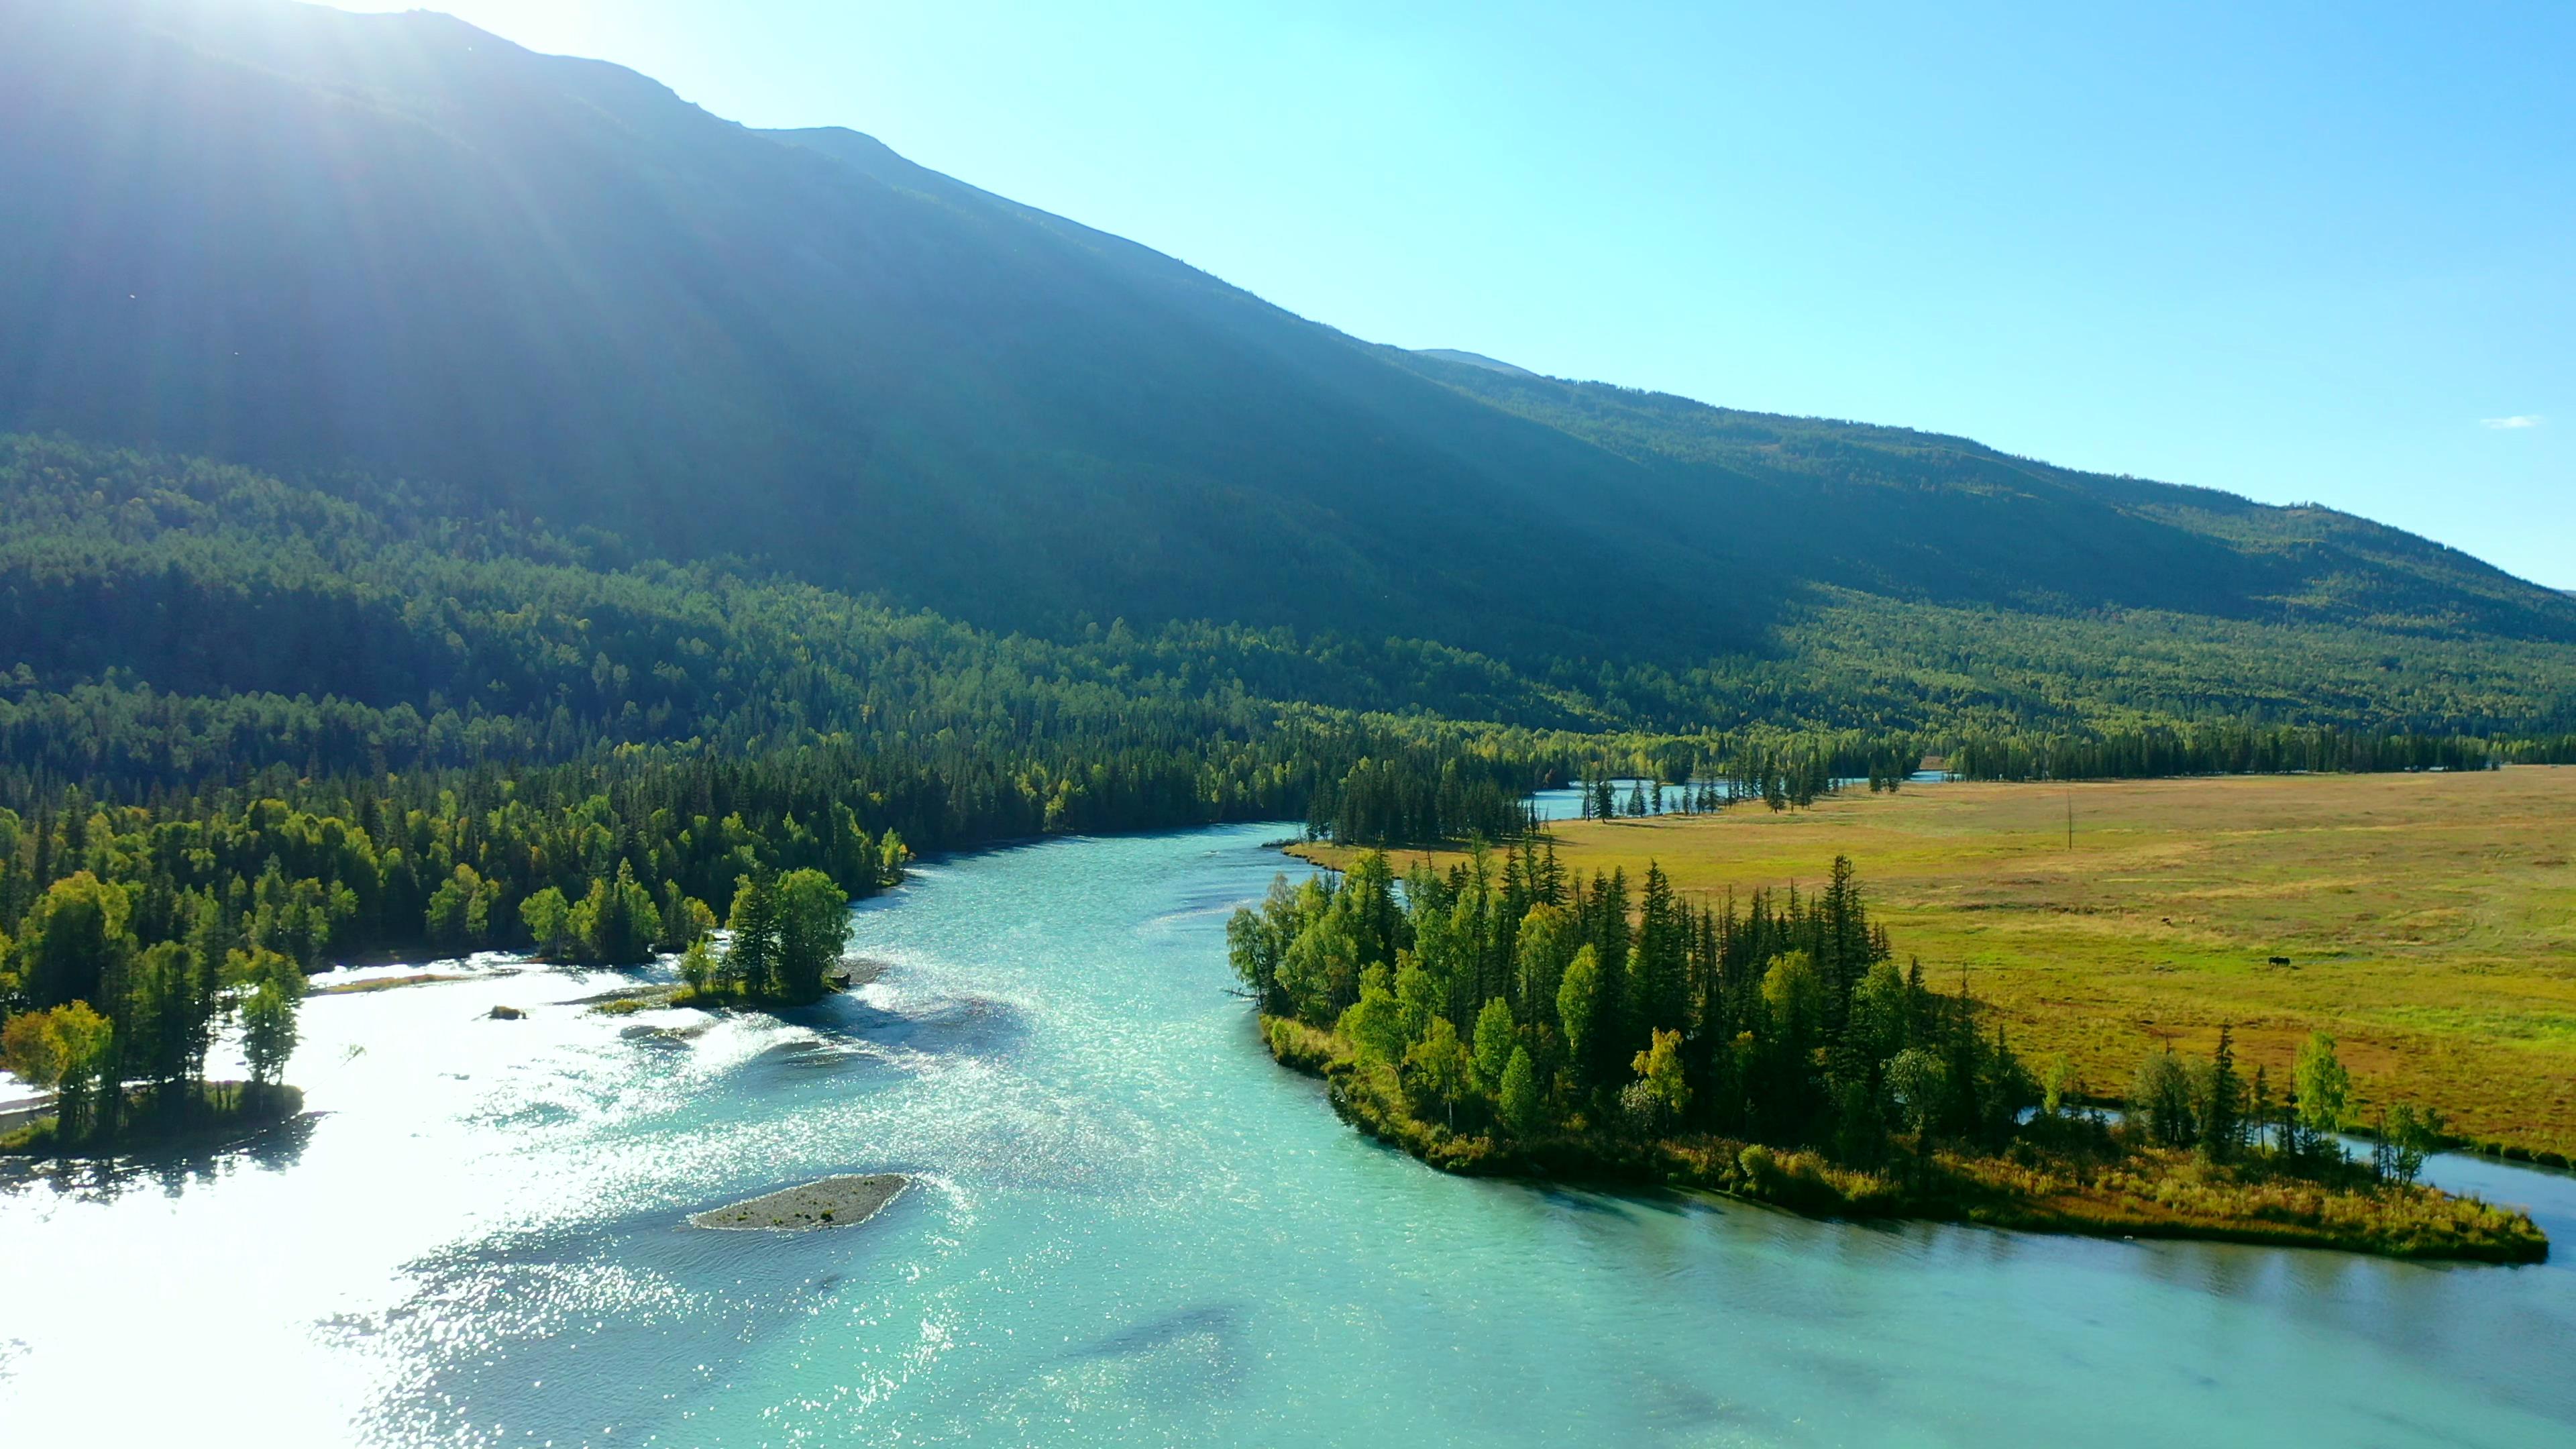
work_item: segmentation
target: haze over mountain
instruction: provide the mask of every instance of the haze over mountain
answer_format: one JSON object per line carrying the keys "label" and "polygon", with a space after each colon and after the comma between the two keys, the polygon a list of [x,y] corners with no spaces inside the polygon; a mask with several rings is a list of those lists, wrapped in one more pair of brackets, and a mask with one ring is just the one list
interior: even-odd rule
{"label": "haze over mountain", "polygon": [[[1380,348],[1285,312],[1163,255],[926,171],[853,131],[752,132],[614,65],[536,55],[434,13],[365,17],[283,3],[0,2],[0,380],[0,429],[142,445],[316,479],[352,472],[413,481],[460,513],[500,509],[618,536],[625,557],[744,555],[818,583],[1001,628],[1064,636],[1084,622],[1198,620],[1447,642],[1538,671],[1796,652],[1783,629],[1824,609],[1924,608],[2091,626],[2139,611],[2237,630],[2316,625],[2391,640],[2488,640],[2556,659],[2576,638],[2576,603],[2422,539],[2323,508],[2275,509],[2211,491],[2074,472],[1923,432],[1727,411],[1668,396],[1543,378],[1473,354]],[[2229,634],[2235,649],[2289,649],[2288,636]]]}

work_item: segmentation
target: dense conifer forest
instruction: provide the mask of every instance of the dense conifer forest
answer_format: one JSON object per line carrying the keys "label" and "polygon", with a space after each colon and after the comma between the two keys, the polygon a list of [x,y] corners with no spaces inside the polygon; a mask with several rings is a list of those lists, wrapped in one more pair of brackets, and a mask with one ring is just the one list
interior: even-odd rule
{"label": "dense conifer forest", "polygon": [[1838,858],[1823,888],[1701,903],[1679,898],[1660,869],[1574,878],[1545,846],[1526,840],[1497,853],[1479,847],[1446,873],[1420,864],[1399,879],[1386,853],[1362,853],[1343,876],[1276,883],[1260,907],[1238,909],[1228,927],[1230,958],[1281,1061],[1328,1075],[1336,1108],[1357,1125],[1448,1169],[1690,1183],[1824,1212],[1937,1214],[2089,1232],[2170,1233],[2323,1243],[2410,1255],[2536,1259],[2546,1240],[2522,1215],[2417,1189],[2423,1159],[2442,1142],[2439,1112],[2408,1102],[2383,1110],[2368,1164],[2353,1162],[2335,1135],[2356,1125],[2351,1076],[2325,1033],[2303,1046],[2291,1082],[2241,1074],[2226,1030],[2208,1062],[2151,1051],[2131,1082],[2089,1090],[2063,1058],[2028,1063],[1964,989],[1943,993],[1871,917],[1851,861]]}
{"label": "dense conifer forest", "polygon": [[[814,990],[819,949],[762,946],[772,916],[885,888],[910,854],[1046,834],[1282,819],[1346,844],[1515,841],[1531,790],[1576,779],[1642,782],[1586,812],[1623,816],[1897,786],[1929,760],[1976,779],[2052,779],[2230,771],[2456,769],[2576,754],[2576,604],[2422,540],[2343,515],[2052,467],[1953,437],[1731,410],[1365,345],[1152,252],[933,174],[850,131],[747,131],[618,68],[532,55],[442,17],[102,2],[0,15],[0,534],[0,1008],[38,1077],[183,1082],[226,1012],[287,1043],[301,974],[372,954],[512,949],[601,964],[688,950],[751,906],[751,954],[703,964],[707,993],[792,1000]],[[1613,1013],[1571,1079],[1619,1066],[1640,1021]]]}
{"label": "dense conifer forest", "polygon": [[2576,603],[2420,538],[2322,507],[2274,508],[2208,490],[2067,469],[1934,432],[1722,409],[1674,397],[1503,371],[1361,343],[1148,249],[938,175],[851,131],[757,132],[705,113],[644,77],[593,62],[537,55],[442,16],[101,0],[9,6],[0,66],[0,427],[223,458],[301,480],[348,470],[411,482],[437,516],[540,515],[597,566],[754,559],[758,570],[1005,633],[1067,640],[1123,617],[1146,641],[1178,628],[1262,697],[1550,726],[1688,731],[1787,720],[1818,727],[2056,729],[2210,719],[2480,734],[2569,729]]}
{"label": "dense conifer forest", "polygon": [[[21,1054],[58,1078],[186,1080],[218,1016],[263,1000],[290,1016],[305,973],[376,954],[517,950],[611,965],[689,949],[775,881],[848,899],[883,889],[913,852],[1055,833],[1300,818],[1314,837],[1387,846],[1523,836],[1529,791],[1580,776],[1595,783],[1585,813],[1632,816],[1753,799],[1795,809],[1848,782],[1893,789],[1928,756],[1974,778],[2039,778],[2272,770],[2465,768],[2565,753],[2566,740],[2413,735],[2357,724],[2181,723],[2070,732],[2002,731],[1920,700],[1912,729],[1821,728],[1842,709],[1830,690],[1728,728],[1662,734],[1606,679],[1596,694],[1426,641],[1357,642],[1205,623],[1141,633],[1117,621],[1056,638],[996,634],[730,563],[636,559],[621,540],[355,476],[296,483],[211,463],[20,436],[0,442],[0,899],[0,1008],[25,1019]],[[759,952],[704,972],[713,995],[808,996],[825,967],[806,962],[786,981]]]}

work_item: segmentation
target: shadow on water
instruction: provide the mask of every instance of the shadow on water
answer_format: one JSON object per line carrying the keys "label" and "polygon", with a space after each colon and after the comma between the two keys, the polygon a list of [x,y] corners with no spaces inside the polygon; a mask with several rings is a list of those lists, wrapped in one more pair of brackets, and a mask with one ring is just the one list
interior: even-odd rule
{"label": "shadow on water", "polygon": [[994,999],[966,996],[936,997],[885,1008],[848,995],[783,1017],[822,1035],[900,1047],[933,1055],[995,1055],[1012,1051],[1028,1037],[1032,1026],[1022,1008]]}
{"label": "shadow on water", "polygon": [[[1030,1024],[1020,1008],[982,998],[943,998],[891,1010],[845,997],[779,1014],[779,1020],[809,1033],[766,1047],[746,1065],[750,1087],[848,1072],[903,1071],[902,1053],[930,1056],[990,1056],[1011,1054],[1029,1034]],[[640,1033],[637,1039],[653,1046],[686,1045]]]}
{"label": "shadow on water", "polygon": [[1659,1434],[1725,1442],[1784,1444],[1798,1442],[1795,1427],[1766,1411],[1731,1398],[1723,1398],[1688,1383],[1664,1375],[1644,1375],[1637,1379],[1628,1395],[1644,1428]]}
{"label": "shadow on water", "polygon": [[1206,1397],[1232,1393],[1244,1382],[1244,1310],[1231,1304],[1215,1304],[1180,1311],[1126,1328],[1070,1351],[1066,1358],[1092,1364],[1113,1365],[1154,1383],[1163,1399]]}
{"label": "shadow on water", "polygon": [[322,1112],[307,1112],[225,1142],[168,1149],[151,1149],[107,1158],[65,1157],[0,1159],[0,1194],[13,1194],[41,1184],[69,1202],[110,1204],[134,1193],[155,1189],[175,1200],[192,1187],[211,1184],[244,1169],[280,1172],[293,1168],[302,1158]]}
{"label": "shadow on water", "polygon": [[[895,909],[904,903],[912,893],[906,884],[882,891],[875,895],[859,899],[852,903],[850,909],[854,915],[869,915]],[[917,861],[916,866],[932,862]]]}
{"label": "shadow on water", "polygon": [[746,1081],[756,1087],[775,1084],[786,1079],[802,1079],[851,1071],[892,1070],[894,1065],[883,1054],[857,1038],[808,1038],[780,1042],[768,1047],[745,1064]]}
{"label": "shadow on water", "polygon": [[1677,1217],[1707,1208],[1709,1199],[1671,1189],[1643,1186],[1604,1185],[1591,1187],[1532,1180],[1500,1179],[1505,1184],[1561,1211],[1623,1219],[1639,1211]]}

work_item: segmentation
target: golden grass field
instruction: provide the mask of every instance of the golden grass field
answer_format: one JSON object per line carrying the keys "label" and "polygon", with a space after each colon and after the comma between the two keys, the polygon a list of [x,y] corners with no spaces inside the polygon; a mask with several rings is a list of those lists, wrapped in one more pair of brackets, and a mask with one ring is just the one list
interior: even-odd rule
{"label": "golden grass field", "polygon": [[2247,1072],[2262,1064],[2282,1082],[2297,1044],[2314,1028],[2333,1031],[2368,1103],[2405,1099],[2436,1106],[2467,1139],[2576,1154],[2576,768],[2520,767],[2482,774],[2249,777],[2055,785],[1951,783],[1829,798],[1810,811],[1777,813],[1749,803],[1716,815],[1553,825],[1560,858],[1585,874],[1624,866],[1633,880],[1656,859],[1685,894],[1707,898],[1823,879],[1835,854],[1849,855],[1901,958],[1917,955],[1943,990],[1960,981],[2002,1012],[2017,1046],[2032,1059],[2063,1050],[2095,1093],[2119,1095],[2141,1054],[2168,1040],[2181,1052],[2206,1053],[2222,1022],[2232,1022]]}

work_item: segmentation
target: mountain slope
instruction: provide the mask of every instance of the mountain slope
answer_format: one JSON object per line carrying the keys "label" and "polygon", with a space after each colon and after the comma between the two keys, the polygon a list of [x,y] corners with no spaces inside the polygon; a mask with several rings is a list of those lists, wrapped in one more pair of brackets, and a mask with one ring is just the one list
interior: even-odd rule
{"label": "mountain slope", "polygon": [[[1798,553],[1805,577],[1908,599],[2002,602],[2048,613],[2110,604],[2247,619],[2324,620],[2417,632],[2469,632],[2558,641],[2576,640],[2576,619],[2546,591],[2458,551],[2325,507],[2269,507],[2223,492],[2062,469],[1962,439],[1901,429],[1750,413],[1598,383],[1575,383],[1386,348],[1388,358],[1524,417],[1543,422],[1669,476],[1673,490],[1711,499],[1741,536]],[[1832,536],[1792,541],[1822,508],[1837,521]]]}
{"label": "mountain slope", "polygon": [[1407,716],[1399,738],[1496,738],[1470,721],[1602,738],[1626,730],[1845,730],[1992,736],[2074,734],[2224,720],[2514,736],[2576,727],[2563,705],[2576,679],[2563,647],[2507,641],[2394,646],[2388,633],[2318,624],[2296,628],[2144,614],[2078,620],[1889,601],[1835,590],[1787,630],[1784,656],[1677,675],[1636,665],[1573,684],[1533,680],[1492,659],[1421,641],[1303,643],[1243,627],[1097,628],[1068,643],[995,635],[801,583],[704,565],[620,564],[613,549],[491,517],[457,518],[410,490],[359,483],[328,492],[197,460],[0,434],[0,798],[46,777],[133,789],[170,788],[276,765],[311,775],[497,764],[528,768],[627,746],[702,748],[725,760],[836,738],[883,753],[947,758],[979,739],[1064,753],[1268,737],[1334,709]]}
{"label": "mountain slope", "polygon": [[[893,187],[842,157],[723,124],[614,68],[534,57],[435,16],[362,17],[254,6],[231,12],[110,4],[13,8],[0,58],[0,189],[43,200],[0,221],[0,415],[11,426],[162,444],[287,469],[348,466],[444,481],[473,497],[616,530],[657,551],[765,553],[804,574],[1015,625],[1059,626],[1075,615],[1210,616],[1362,629],[1391,612],[1451,638],[1512,632],[1555,648],[1582,641],[1515,598],[1563,599],[1609,562],[1605,539],[1676,555],[1626,522],[1588,527],[1580,495],[1614,492],[1618,460],[1390,369],[1341,338],[1157,256],[966,193]],[[1630,618],[1664,607],[1667,571],[1603,584]],[[1509,477],[1480,465],[1498,455],[1528,460]]]}
{"label": "mountain slope", "polygon": [[1201,620],[1447,642],[1564,679],[1635,660],[1683,670],[1715,657],[1795,654],[1795,623],[1847,597],[2064,620],[2138,610],[2251,625],[2322,624],[2416,637],[2576,642],[2576,604],[2409,536],[2344,516],[2057,469],[1925,433],[1750,414],[1356,342],[1151,251],[929,172],[855,132],[759,133],[718,120],[616,66],[534,55],[439,15],[359,16],[284,4],[0,1],[0,195],[0,346],[0,428],[151,445],[311,477],[343,470],[410,479],[459,514],[500,508],[617,536],[632,557],[754,556],[808,579],[997,627],[1067,635],[1085,620]]}

